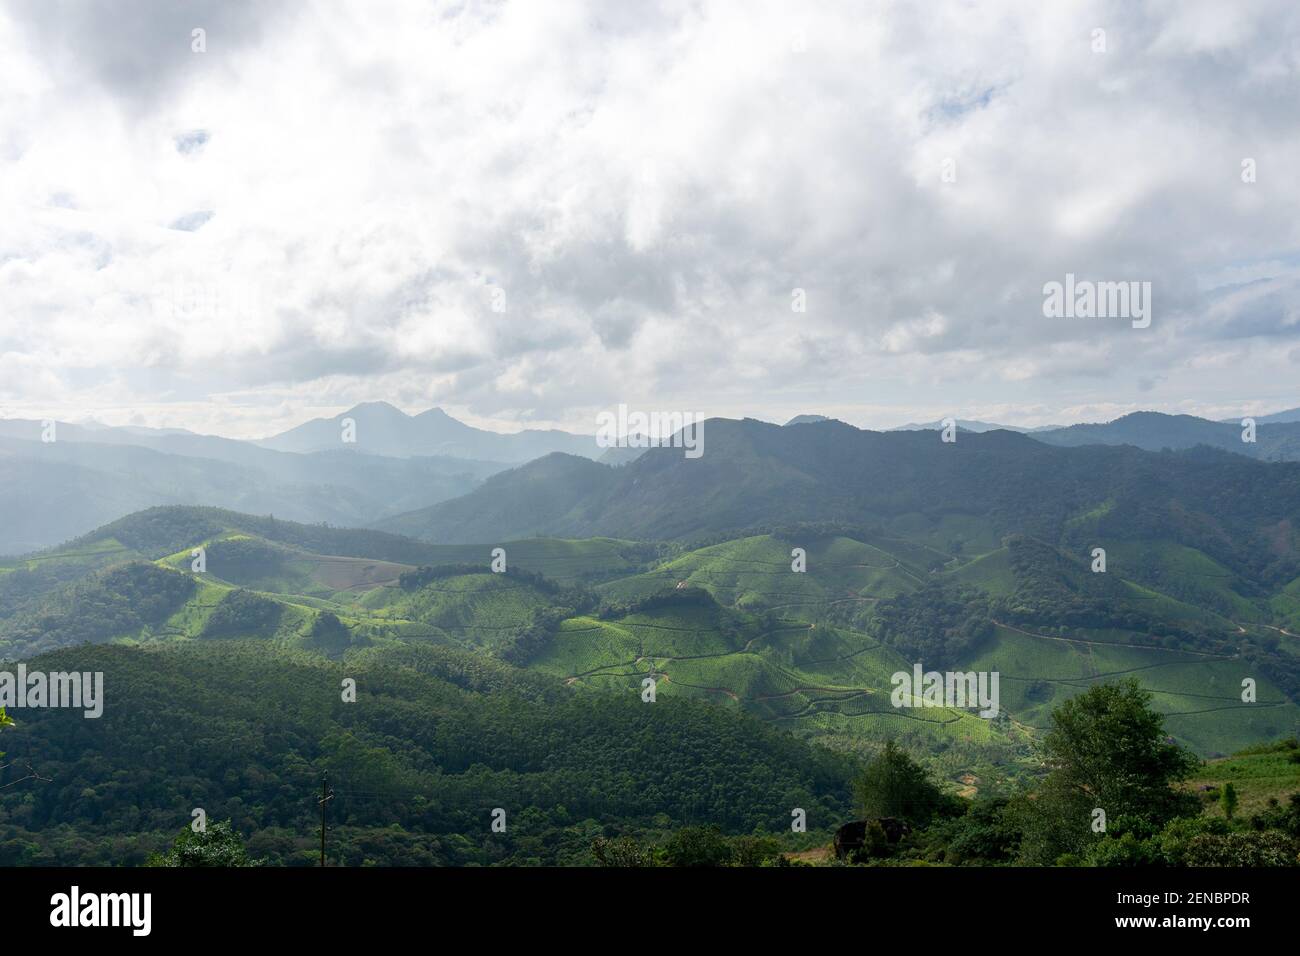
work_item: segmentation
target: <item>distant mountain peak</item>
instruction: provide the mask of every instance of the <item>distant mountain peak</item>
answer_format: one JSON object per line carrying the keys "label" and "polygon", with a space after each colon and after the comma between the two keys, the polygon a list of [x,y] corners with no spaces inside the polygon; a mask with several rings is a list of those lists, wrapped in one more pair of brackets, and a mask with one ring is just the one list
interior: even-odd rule
{"label": "distant mountain peak", "polygon": [[1190,421],[1207,421],[1196,416],[1179,413],[1168,413],[1152,410],[1138,410],[1118,417],[1113,421],[1160,421],[1172,419],[1178,419]]}
{"label": "distant mountain peak", "polygon": [[346,412],[341,413],[341,416],[349,416],[359,414],[372,413],[393,416],[398,416],[406,420],[411,417],[400,409],[385,401],[371,401],[357,404]]}
{"label": "distant mountain peak", "polygon": [[[959,431],[975,433],[982,433],[994,431],[1004,431],[1020,433],[1024,433],[1026,429],[1014,426],[977,420],[955,419],[956,424]],[[945,426],[945,419],[924,423],[909,422],[903,425],[888,429],[888,431],[927,431],[942,430]]]}
{"label": "distant mountain peak", "polygon": [[429,456],[466,458],[480,462],[514,463],[527,461],[556,450],[595,459],[601,451],[592,437],[555,430],[525,430],[512,433],[501,433],[467,425],[436,406],[411,416],[386,401],[363,402],[336,416],[312,420],[257,442],[262,447],[299,453],[339,449],[341,445],[340,423],[350,418],[355,420],[356,427],[349,450],[401,458]]}
{"label": "distant mountain peak", "polygon": [[411,417],[420,420],[455,420],[439,406],[434,406]]}
{"label": "distant mountain peak", "polygon": [[786,422],[783,427],[792,425],[813,423],[818,422],[831,421],[831,418],[818,414],[801,414],[795,416]]}

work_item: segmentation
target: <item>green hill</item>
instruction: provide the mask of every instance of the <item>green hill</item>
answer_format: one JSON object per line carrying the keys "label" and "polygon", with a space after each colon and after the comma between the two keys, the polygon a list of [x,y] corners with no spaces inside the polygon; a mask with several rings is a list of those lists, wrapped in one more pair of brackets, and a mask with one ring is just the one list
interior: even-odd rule
{"label": "green hill", "polygon": [[[343,859],[432,862],[589,862],[593,834],[648,833],[712,816],[720,798],[740,808],[722,819],[734,833],[782,825],[782,814],[759,799],[818,805],[828,827],[848,813],[842,763],[894,739],[957,792],[1013,788],[1036,774],[1035,749],[1054,707],[1098,684],[1136,676],[1177,741],[1210,758],[1300,730],[1300,654],[1293,627],[1294,578],[1278,584],[1168,537],[1106,539],[1108,570],[1094,573],[1088,548],[1015,532],[987,542],[976,525],[949,514],[872,526],[797,522],[687,542],[534,538],[505,542],[506,571],[491,570],[492,544],[432,544],[377,531],[311,526],[211,509],[177,508],[142,511],[64,547],[0,564],[0,655],[10,659],[87,660],[104,669],[128,723],[63,722],[67,714],[21,712],[19,730],[4,737],[10,756],[42,754],[84,794],[82,806],[64,785],[17,818],[0,817],[0,860],[102,861],[104,838],[127,831],[122,800],[144,801],[125,853],[134,860],[175,829],[174,802],[207,800],[260,836],[259,852],[279,862],[307,862],[298,789],[315,787],[322,770],[358,798],[338,825]],[[970,707],[896,708],[893,677],[919,663],[927,670],[992,672],[999,676],[999,714],[984,720]],[[533,834],[493,845],[476,836],[478,806],[525,805]],[[179,758],[171,741],[147,752],[145,723],[197,736],[199,756]],[[77,757],[109,726],[128,741],[107,764]],[[680,756],[669,779],[625,767],[662,748]],[[637,715],[657,707],[690,725],[640,726]],[[343,676],[354,676],[367,694],[334,710]],[[255,771],[230,772],[233,742],[252,753]],[[798,768],[832,766],[842,775],[815,785]],[[1077,513],[1076,529],[1111,513],[1105,507]],[[716,780],[738,772],[741,780],[721,798]],[[144,791],[114,785],[124,774],[141,777]],[[382,839],[379,830],[396,821],[407,835]],[[1242,701],[1243,679],[1255,681],[1256,700]],[[771,767],[778,750],[794,762],[785,771]],[[655,704],[642,702],[646,679],[654,681]],[[589,792],[616,794],[604,811]],[[195,548],[203,548],[206,569],[194,571]],[[36,832],[53,850],[31,850]],[[362,805],[382,794],[383,812]],[[812,743],[848,755],[830,759]]]}
{"label": "green hill", "polygon": [[[704,588],[722,603],[753,610],[780,610],[795,618],[803,611],[838,602],[865,602],[911,590],[924,581],[925,571],[881,546],[836,535],[809,534],[753,535],[691,551],[657,565],[643,574],[621,578],[599,587],[602,595],[614,600],[647,596],[669,587],[687,586]],[[809,572],[793,572],[792,550],[802,547]]]}
{"label": "green hill", "polygon": [[1055,447],[1011,432],[963,433],[955,443],[944,443],[931,431],[871,432],[830,420],[785,428],[751,420],[711,419],[703,423],[705,454],[692,460],[673,447],[654,448],[617,470],[581,459],[552,456],[494,477],[470,495],[386,521],[383,527],[437,540],[498,540],[539,533],[580,537],[599,535],[636,539],[683,540],[780,524],[835,522],[871,527],[956,555],[972,556],[997,548],[1001,537],[1019,532],[1079,554],[1112,542],[1171,541],[1199,551],[1245,581],[1267,588],[1295,579],[1300,569],[1300,463],[1267,463],[1203,447],[1177,452],[1151,452],[1128,446]]}
{"label": "green hill", "polygon": [[[144,644],[238,638],[338,659],[358,650],[432,644],[470,649],[534,669],[578,690],[634,696],[651,676],[664,696],[707,700],[856,751],[898,734],[940,754],[950,767],[999,764],[1014,773],[1019,749],[1057,703],[1092,684],[1132,673],[1140,677],[1176,735],[1202,754],[1225,753],[1294,728],[1300,659],[1268,603],[1289,601],[1286,589],[1244,596],[1248,584],[1198,550],[1163,540],[1112,543],[1105,575],[1090,571],[1088,552],[1067,553],[1038,538],[1012,534],[986,553],[944,553],[934,546],[935,526],[922,521],[911,539],[878,529],[798,524],[691,548],[608,539],[507,541],[507,573],[491,572],[489,545],[433,545],[379,532],[314,527],[205,508],[144,511],[69,545],[0,570],[0,655],[17,658],[88,641]],[[890,704],[891,676],[919,661],[927,668],[998,671],[1007,721],[982,722],[965,711],[901,711]],[[1239,700],[1241,679],[1255,679],[1259,698],[1249,705]],[[206,550],[206,572],[192,573],[192,548]],[[803,572],[792,569],[794,550],[803,549]]]}
{"label": "green hill", "polygon": [[[1294,737],[1280,742],[1258,745],[1228,757],[1206,762],[1185,785],[1194,792],[1217,791],[1231,781],[1239,797],[1239,812],[1245,816],[1264,810],[1273,798],[1283,805],[1292,794],[1300,793],[1300,750]],[[1215,802],[1209,812],[1213,815],[1222,816],[1222,811]]]}

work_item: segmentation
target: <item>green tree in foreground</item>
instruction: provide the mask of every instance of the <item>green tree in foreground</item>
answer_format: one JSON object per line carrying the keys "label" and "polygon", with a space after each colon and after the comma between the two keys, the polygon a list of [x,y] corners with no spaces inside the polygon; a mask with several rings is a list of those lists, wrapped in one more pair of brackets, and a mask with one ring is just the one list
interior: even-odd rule
{"label": "green tree in foreground", "polygon": [[152,854],[144,865],[158,867],[249,867],[261,865],[262,861],[252,859],[248,856],[239,833],[235,831],[230,820],[209,824],[202,833],[188,827],[176,838],[171,849],[163,854]]}
{"label": "green tree in foreground", "polygon": [[867,819],[886,817],[900,818],[919,826],[925,826],[945,804],[945,796],[929,779],[925,770],[912,759],[907,752],[889,739],[880,754],[868,763],[855,783],[855,792],[862,815]]}
{"label": "green tree in foreground", "polygon": [[1052,715],[1053,727],[1044,740],[1044,752],[1055,777],[1074,790],[1094,798],[1112,820],[1125,815],[1149,818],[1161,823],[1187,812],[1193,799],[1172,789],[1170,785],[1186,778],[1200,763],[1194,754],[1166,739],[1162,716],[1150,707],[1151,696],[1134,678],[1117,683],[1100,685],[1061,704]]}
{"label": "green tree in foreground", "polygon": [[1200,764],[1195,755],[1166,739],[1162,716],[1150,707],[1151,696],[1133,678],[1118,683],[1098,685],[1058,706],[1052,713],[1052,728],[1042,742],[1049,773],[1037,797],[1024,806],[1024,837],[1021,848],[1022,862],[1051,865],[1065,854],[1080,854],[1104,834],[1117,837],[1129,831],[1139,839],[1147,838],[1176,817],[1196,814],[1199,808],[1193,795],[1175,790],[1172,785],[1186,778]]}

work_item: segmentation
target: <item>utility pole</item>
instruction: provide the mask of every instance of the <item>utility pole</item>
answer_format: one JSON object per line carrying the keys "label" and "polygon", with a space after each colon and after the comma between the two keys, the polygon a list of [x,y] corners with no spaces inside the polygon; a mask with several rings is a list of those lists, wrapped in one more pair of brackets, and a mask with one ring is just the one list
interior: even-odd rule
{"label": "utility pole", "polygon": [[320,835],[320,867],[325,867],[326,832],[326,812],[328,803],[334,798],[333,790],[328,785],[328,775],[324,774],[322,778],[322,787],[321,796],[318,801],[321,812]]}

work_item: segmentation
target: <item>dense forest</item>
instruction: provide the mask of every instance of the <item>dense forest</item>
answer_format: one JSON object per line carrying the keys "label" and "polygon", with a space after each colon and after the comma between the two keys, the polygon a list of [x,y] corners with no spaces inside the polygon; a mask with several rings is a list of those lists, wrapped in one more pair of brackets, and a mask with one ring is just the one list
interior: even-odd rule
{"label": "dense forest", "polygon": [[[45,863],[137,864],[163,850],[196,807],[250,835],[249,853],[277,864],[312,863],[320,777],[328,772],[332,788],[333,860],[349,864],[567,863],[588,861],[592,839],[655,832],[706,821],[734,834],[787,831],[792,808],[805,809],[811,828],[823,831],[850,816],[852,763],[740,713],[678,699],[646,706],[638,698],[580,695],[541,678],[480,656],[429,645],[360,652],[343,664],[307,654],[272,654],[265,645],[211,640],[153,650],[107,645],[57,652],[28,662],[32,668],[103,670],[108,703],[99,721],[62,711],[24,711],[4,739],[11,768],[0,775],[2,787],[29,761],[48,782],[5,790],[0,801],[0,865]],[[491,811],[506,810],[506,832],[491,832]],[[356,680],[356,702],[343,701],[343,679]]]}
{"label": "dense forest", "polygon": [[[47,668],[101,668],[118,702],[97,722],[46,712],[23,714],[22,733],[0,713],[10,760],[0,772],[0,865],[67,864],[178,866],[312,865],[318,859],[315,794],[324,786],[331,795],[328,858],[331,865],[557,864],[619,866],[963,865],[1300,866],[1300,751],[1294,738],[1257,748],[1242,757],[1289,769],[1291,788],[1242,813],[1235,784],[1194,789],[1185,784],[1202,762],[1167,738],[1160,718],[1135,680],[1097,686],[1057,707],[1042,746],[1043,773],[1013,789],[965,799],[944,788],[903,748],[890,741],[863,764],[833,755],[736,713],[685,701],[650,707],[633,700],[582,698],[484,657],[431,646],[365,654],[344,666],[299,654],[266,659],[262,648],[213,641],[163,652],[107,646],[52,654],[35,662]],[[343,674],[358,682],[355,703],[338,694]],[[212,821],[200,832],[186,825],[199,810]],[[808,832],[792,833],[788,822],[802,812]]]}

